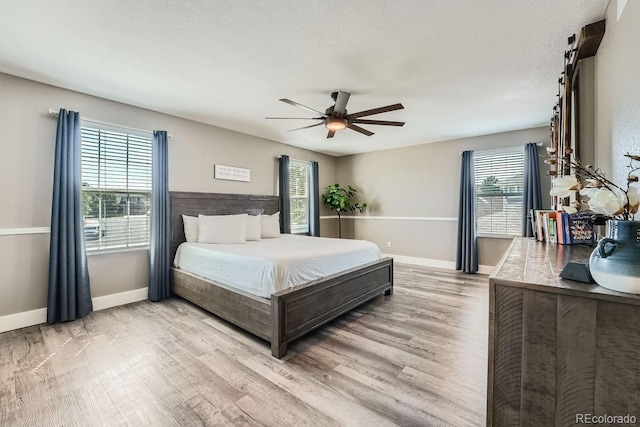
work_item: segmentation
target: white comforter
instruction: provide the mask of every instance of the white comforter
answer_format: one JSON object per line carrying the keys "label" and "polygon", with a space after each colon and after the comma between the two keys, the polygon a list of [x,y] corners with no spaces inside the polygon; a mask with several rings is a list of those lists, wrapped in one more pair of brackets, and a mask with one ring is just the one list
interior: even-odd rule
{"label": "white comforter", "polygon": [[381,259],[381,251],[374,243],[361,240],[338,239],[291,235],[283,235],[279,238],[248,242],[244,244],[222,244],[184,243],[179,246],[174,261],[174,265],[185,271],[207,278],[221,284],[236,288],[264,298],[270,298],[271,294],[365,264]]}

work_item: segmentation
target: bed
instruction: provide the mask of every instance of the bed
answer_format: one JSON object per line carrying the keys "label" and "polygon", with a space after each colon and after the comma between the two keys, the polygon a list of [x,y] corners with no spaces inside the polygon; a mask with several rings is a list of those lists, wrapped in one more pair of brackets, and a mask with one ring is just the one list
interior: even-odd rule
{"label": "bed", "polygon": [[[289,343],[359,305],[381,294],[389,295],[393,294],[393,259],[383,258],[293,287],[279,290],[277,284],[274,292],[268,297],[257,295],[176,267],[171,272],[173,293],[271,343],[271,352],[274,357],[281,358],[286,355]],[[200,214],[209,215],[248,214],[272,214],[279,211],[279,197],[273,196],[211,193],[170,192],[171,218],[171,259],[174,260],[178,248],[185,240],[182,215],[196,216]]]}

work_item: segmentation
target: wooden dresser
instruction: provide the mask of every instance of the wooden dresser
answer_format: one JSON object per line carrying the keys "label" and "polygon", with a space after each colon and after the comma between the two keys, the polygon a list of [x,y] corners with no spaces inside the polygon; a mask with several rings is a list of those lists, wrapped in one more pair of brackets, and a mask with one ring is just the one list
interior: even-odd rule
{"label": "wooden dresser", "polygon": [[489,342],[487,425],[502,426],[507,425],[556,426],[575,425],[579,414],[634,416],[640,423],[640,296],[615,292],[599,286],[561,279],[559,273],[569,260],[589,257],[592,247],[550,245],[523,238],[516,238],[490,277]]}

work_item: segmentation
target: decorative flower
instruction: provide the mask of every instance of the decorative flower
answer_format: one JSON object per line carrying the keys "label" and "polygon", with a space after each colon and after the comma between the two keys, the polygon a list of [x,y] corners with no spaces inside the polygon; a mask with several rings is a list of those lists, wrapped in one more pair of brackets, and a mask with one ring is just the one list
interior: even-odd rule
{"label": "decorative flower", "polygon": [[[630,161],[626,188],[622,188],[606,178],[604,173],[590,165],[584,166],[578,161],[567,160],[576,175],[567,175],[553,179],[550,194],[559,198],[566,198],[578,191],[580,195],[588,197],[586,204],[591,212],[613,218],[627,220],[634,218],[640,207],[640,191],[638,187],[638,176],[633,173],[640,170],[640,166],[633,164],[640,161],[640,156],[626,154]],[[576,213],[580,206],[579,202],[573,202],[571,206],[562,206],[567,213]],[[581,181],[585,182],[584,187]]]}
{"label": "decorative flower", "polygon": [[562,198],[568,197],[576,191],[582,188],[580,183],[576,177],[571,175],[568,175],[560,177],[555,178],[551,181],[553,186],[550,192],[551,196],[556,196]]}
{"label": "decorative flower", "polygon": [[611,190],[603,187],[601,188],[584,188],[580,191],[580,195],[589,197],[588,204],[590,210],[595,213],[607,216],[615,216],[623,213],[626,200],[626,196],[624,192],[616,187]]}

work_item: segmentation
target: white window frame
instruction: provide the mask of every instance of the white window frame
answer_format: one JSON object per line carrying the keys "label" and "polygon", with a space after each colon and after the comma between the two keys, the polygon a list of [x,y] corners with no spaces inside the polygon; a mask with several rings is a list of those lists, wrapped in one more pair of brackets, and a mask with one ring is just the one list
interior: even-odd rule
{"label": "white window frame", "polygon": [[[311,177],[311,162],[290,159],[289,166],[289,172],[290,180],[289,184],[290,192],[289,190],[290,206],[290,228],[292,234],[308,234],[310,231],[310,203]],[[307,180],[306,195],[302,196],[294,195],[292,194],[293,186],[291,186],[291,171],[294,166],[306,168]],[[305,200],[305,205],[306,219],[304,224],[293,224],[294,213],[293,211],[294,199],[299,200],[301,199]]]}
{"label": "white window frame", "polygon": [[[503,238],[512,238],[521,235],[522,226],[523,180],[516,185],[510,187],[510,191],[502,191],[494,193],[483,194],[481,191],[481,183],[490,176],[497,176],[499,180],[509,174],[516,176],[520,173],[524,179],[524,146],[517,146],[513,147],[492,150],[474,151],[474,178],[476,185],[476,210],[478,230],[478,237]],[[508,202],[508,198],[520,198],[520,209],[511,216],[505,215],[505,219],[504,228],[500,229],[499,225],[494,228],[492,223],[491,230],[487,232],[480,227],[480,212],[481,204],[485,199],[502,197],[502,203]],[[500,170],[498,168],[505,165],[506,160],[500,160],[507,156],[519,158],[520,161],[511,172],[505,173],[504,169]],[[488,159],[496,159],[496,165],[487,166]],[[512,226],[508,228],[506,217],[512,219],[507,222]],[[488,167],[479,167],[479,163]],[[495,170],[491,169],[495,166]]]}
{"label": "white window frame", "polygon": [[[126,212],[121,219],[125,222],[124,233],[115,234],[121,238],[117,243],[108,243],[114,232],[113,227],[109,227],[109,217],[105,214],[99,213],[97,218],[83,218],[85,244],[88,255],[149,249],[150,229],[151,172],[152,165],[151,154],[153,133],[86,120],[81,121],[81,141],[88,139],[87,132],[101,132],[124,135],[127,141],[127,165],[124,185],[114,185],[110,186],[100,177],[97,186],[91,191],[86,191],[85,182],[95,182],[95,178],[85,174],[83,169],[82,180],[83,184],[82,193],[116,193],[126,195],[127,201],[125,208]],[[145,172],[142,188],[135,188],[132,171],[129,167],[129,155],[135,148],[139,148],[141,139],[148,140],[148,147],[143,146],[144,154],[148,154],[148,161],[137,161],[136,172],[139,172],[141,163],[148,165],[148,171],[144,166]],[[148,194],[149,204],[142,207],[138,206],[136,208],[145,210],[145,214],[133,216],[130,195],[135,197],[143,194]],[[96,220],[98,224],[98,235],[88,235],[87,230]],[[132,236],[132,231],[141,231],[146,231],[146,237],[141,241]],[[88,151],[83,142],[82,149],[83,165],[86,165],[86,157]],[[136,228],[131,226],[133,220],[142,222],[144,226]],[[129,146],[129,138],[136,140],[137,147]],[[83,203],[83,215],[86,210]],[[97,167],[101,160],[95,162]]]}

